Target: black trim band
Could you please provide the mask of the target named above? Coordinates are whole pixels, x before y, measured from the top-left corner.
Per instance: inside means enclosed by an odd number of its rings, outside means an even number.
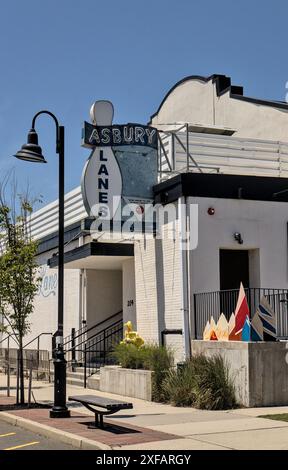
[[[187,173],[184,173],[177,176],[155,186],[154,189],[155,202],[163,204],[175,201],[182,196],[216,198],[237,199],[250,200],[288,202],[288,178],[270,177],[264,177],[240,175]]]
[[[109,243],[91,242],[81,246],[69,251],[64,254],[64,263],[67,263],[81,259],[91,256],[117,256],[134,257],[134,244]],[[58,256],[55,255],[50,258],[47,263],[51,267],[49,268],[54,268],[58,266]]]

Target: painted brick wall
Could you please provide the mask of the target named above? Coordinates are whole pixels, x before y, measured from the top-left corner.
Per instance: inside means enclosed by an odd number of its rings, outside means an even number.
[[[157,302],[156,276],[155,263],[155,240],[148,240],[144,241],[136,241],[134,246],[135,268],[136,301],[137,319],[137,329],[140,335],[146,340],[155,341],[159,341],[158,315]]]
[[[173,221],[163,226],[161,239],[149,239],[145,241],[139,241],[135,243],[135,269],[136,291],[137,315],[137,330],[143,336],[146,341],[160,341],[160,333],[165,328],[174,329],[182,328],[181,295],[180,286],[180,264],[178,234],[178,223]],[[172,346],[175,351],[176,362],[182,359],[183,343],[182,336],[171,335],[166,337],[166,343]]]
[[[42,332],[55,332],[57,329],[57,304],[58,274],[57,269],[50,269],[46,264],[52,253],[48,252],[38,257],[38,261],[40,266],[40,274],[42,278],[42,282],[34,301],[34,311],[30,317],[31,327],[31,332],[25,337],[25,344]],[[64,337],[71,333],[71,328],[79,328],[79,269],[65,269],[64,274]],[[51,350],[51,336],[43,336],[40,340],[40,348]],[[36,348],[36,341],[35,344],[31,344],[31,348]]]
[[[122,268],[123,290],[123,320],[125,324],[128,320],[132,321],[133,328],[137,330],[136,311],[135,275],[135,271],[134,258],[123,261]]]

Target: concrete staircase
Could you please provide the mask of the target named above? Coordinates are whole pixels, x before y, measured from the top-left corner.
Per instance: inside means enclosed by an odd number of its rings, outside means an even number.
[[[76,367],[74,371],[68,370],[67,369],[66,378],[66,383],[69,385],[78,386],[83,388],[84,386],[84,367]],[[87,378],[87,388],[92,388],[98,390],[99,390],[100,382],[100,375],[101,374],[97,373]],[[54,372],[51,372],[50,377],[52,382],[54,379]]]
[[[68,370],[67,371],[66,378],[66,382],[67,384],[77,386],[84,387],[84,368],[80,367],[76,367],[74,371]]]
[[[66,373],[66,382],[67,384],[81,387],[84,387],[84,368],[80,367],[76,367],[74,372],[68,369]],[[54,379],[54,372],[52,371],[50,375],[50,378],[52,382]]]

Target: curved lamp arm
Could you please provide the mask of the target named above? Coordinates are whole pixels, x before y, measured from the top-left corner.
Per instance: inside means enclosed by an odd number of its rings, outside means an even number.
[[[42,114],[46,114],[50,116],[54,120],[56,127],[56,153],[60,154],[60,133],[59,131],[60,127],[59,122],[55,115],[51,112],[47,110],[42,110],[38,112],[37,112],[33,118],[32,121],[32,129],[35,130],[35,123],[38,116]]]

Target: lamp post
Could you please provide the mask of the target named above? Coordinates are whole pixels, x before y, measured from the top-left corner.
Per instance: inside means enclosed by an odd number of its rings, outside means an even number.
[[[63,328],[64,294],[64,126],[60,126],[58,121],[54,114],[47,110],[43,110],[34,115],[32,121],[32,125],[27,138],[27,143],[22,146],[15,156],[19,159],[26,161],[40,163],[47,163],[42,153],[42,149],[38,144],[38,136],[35,127],[35,123],[38,116],[42,114],[47,114],[54,120],[56,127],[56,152],[59,156],[59,216],[58,255],[58,326],[57,331],[54,335],[55,344],[56,348],[54,356],[54,403],[53,407],[50,411],[50,417],[55,418],[70,417],[70,412],[66,405],[66,364],[65,355],[63,347]]]

